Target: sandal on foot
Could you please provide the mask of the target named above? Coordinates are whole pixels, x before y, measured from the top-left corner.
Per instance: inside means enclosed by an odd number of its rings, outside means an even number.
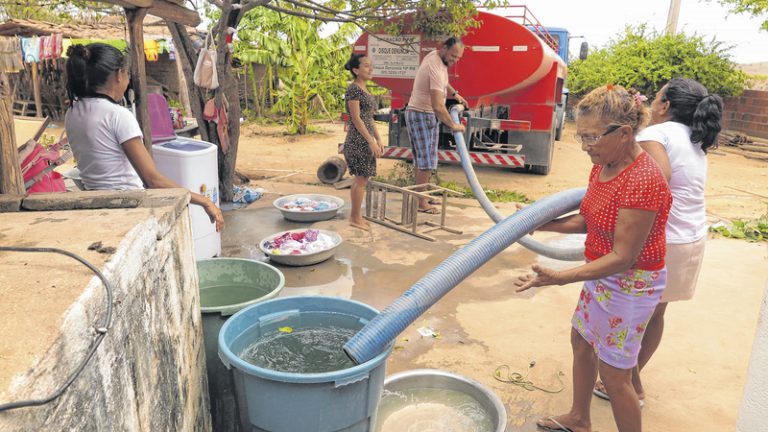
[[[597,381],[595,385],[593,390],[593,394],[599,398],[605,400],[610,401],[610,397],[608,394],[602,381]]]
[[[544,426],[537,422],[537,427],[549,432],[573,432],[573,430],[563,425],[552,416],[542,420],[548,421],[556,425],[556,427]]]
[[[430,207],[423,209],[419,208],[418,211],[419,212],[425,213],[427,214],[431,214],[435,215],[440,214],[440,210],[435,207]]]
[[[610,401],[610,397],[608,394],[602,381],[597,381],[593,390],[593,394],[599,398],[605,400]],[[639,399],[639,404],[640,408],[644,407],[645,403],[644,399]]]
[[[441,203],[441,201],[437,199],[431,199],[427,202],[431,205],[440,205]]]

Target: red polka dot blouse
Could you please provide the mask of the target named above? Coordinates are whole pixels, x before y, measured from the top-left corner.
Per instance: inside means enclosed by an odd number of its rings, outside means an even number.
[[[628,167],[615,177],[605,182],[598,180],[603,167],[599,165],[594,165],[590,174],[588,189],[580,207],[580,214],[584,217],[587,228],[587,235],[585,243],[585,257],[589,260],[594,260],[612,251],[618,213],[621,208],[657,211],[657,215],[642,250],[632,268],[646,270],[657,270],[663,268],[665,264],[664,259],[666,251],[665,227],[672,199],[668,184],[656,162],[644,151]]]

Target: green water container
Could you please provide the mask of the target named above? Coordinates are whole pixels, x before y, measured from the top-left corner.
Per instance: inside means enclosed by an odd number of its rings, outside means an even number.
[[[218,335],[222,326],[231,315],[250,305],[276,297],[284,287],[285,279],[281,271],[271,265],[249,259],[233,258],[215,258],[197,261],[208,383],[213,431],[240,431],[239,419],[232,374],[221,362],[218,355]]]

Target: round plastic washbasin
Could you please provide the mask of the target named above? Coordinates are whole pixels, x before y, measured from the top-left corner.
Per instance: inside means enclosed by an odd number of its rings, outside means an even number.
[[[287,220],[299,222],[312,222],[332,219],[344,205],[344,200],[334,196],[318,194],[295,194],[279,198],[273,202],[274,207],[281,211],[283,217]],[[336,208],[312,211],[304,211],[296,209],[286,209],[283,205],[299,199],[306,199],[316,201],[324,201],[329,203],[336,204]]]

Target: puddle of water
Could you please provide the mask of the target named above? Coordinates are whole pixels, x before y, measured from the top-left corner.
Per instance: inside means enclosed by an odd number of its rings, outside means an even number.
[[[377,411],[376,432],[490,432],[494,431],[492,418],[485,408],[476,400],[466,393],[448,389],[424,388],[415,388],[402,391],[392,392],[385,389]]]
[[[281,293],[282,297],[302,295],[317,295],[330,296],[351,299],[355,280],[354,282],[351,260],[341,258],[339,259],[331,259],[313,266],[292,268],[281,267],[286,279],[285,286]]]

